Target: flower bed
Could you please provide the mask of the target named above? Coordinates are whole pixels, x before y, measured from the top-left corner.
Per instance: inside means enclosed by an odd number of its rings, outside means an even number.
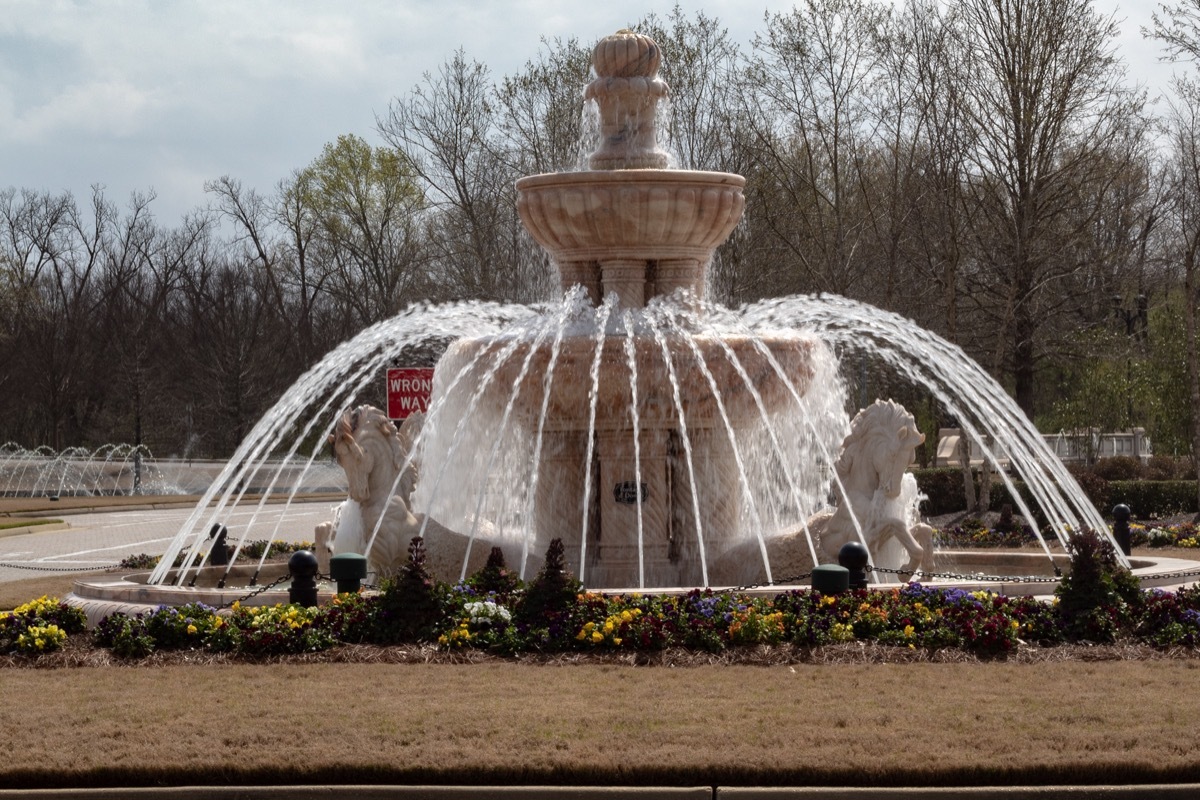
[[[1163,547],[1172,547],[1193,548],[1200,547],[1200,528],[1194,523],[1187,523],[1175,525],[1148,523],[1144,524],[1136,523],[1130,523],[1130,537],[1132,546],[1138,547],[1143,546],[1154,548]]]
[[[1027,524],[1009,528],[989,527],[979,520],[969,519],[958,525],[935,530],[934,539],[936,546],[944,549],[1007,548],[1037,545],[1036,533]],[[1161,548],[1166,547],[1200,548],[1200,528],[1194,523],[1173,524],[1159,523],[1130,523],[1130,540],[1133,547]]]
[[[87,619],[81,610],[67,605],[54,598],[44,596],[18,607],[11,612],[0,613],[0,654],[15,653],[34,656],[60,649],[70,635],[84,633]]]
[[[290,542],[279,540],[270,541],[264,539],[245,542],[238,557],[252,561],[260,559],[269,548],[269,560],[281,560],[300,550],[312,550],[313,544],[309,542]],[[150,570],[156,567],[160,559],[156,556],[143,553],[123,558],[118,566],[123,569]],[[180,553],[176,558],[173,565],[176,569],[182,566],[188,557],[186,551]]]
[[[480,573],[455,586],[436,583],[425,574],[422,540],[414,539],[406,568],[378,594],[339,594],[324,606],[233,607],[222,610],[195,604],[132,616],[117,614],[106,618],[92,635],[92,642],[121,658],[138,659],[155,652],[191,650],[259,657],[321,651],[343,644],[366,643],[382,645],[421,643],[450,651],[483,650],[499,654],[641,652],[678,648],[714,654],[739,648],[781,645],[812,647],[851,642],[927,651],[958,649],[981,657],[1002,657],[1022,645],[1049,647],[1074,642],[1147,644],[1156,647],[1195,647],[1200,640],[1200,589],[1141,591],[1134,576],[1119,566],[1108,541],[1086,531],[1072,537],[1072,571],[1059,585],[1054,601],[912,584],[885,590],[857,590],[833,595],[803,589],[767,596],[697,589],[683,595],[587,593],[562,567],[562,543],[552,543],[542,573],[527,586],[506,569],[498,548]],[[50,598],[41,598],[0,617],[0,653],[38,654],[52,651],[83,630],[82,614]]]

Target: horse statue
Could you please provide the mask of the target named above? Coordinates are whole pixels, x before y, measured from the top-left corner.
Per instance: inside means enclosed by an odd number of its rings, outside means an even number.
[[[925,436],[919,430],[911,413],[894,401],[878,400],[855,415],[835,468],[839,484],[836,508],[819,513],[808,520],[808,527],[818,539],[821,553],[835,562],[841,547],[851,541],[860,541],[855,519],[861,529],[862,540],[876,564],[880,564],[880,553],[890,541],[898,542],[907,554],[908,562],[900,569],[904,572],[933,571],[933,528],[919,521],[917,510],[919,495],[915,479],[906,469],[914,462],[916,447],[924,442]]]
[[[327,573],[331,555],[341,552],[363,553],[380,518],[385,517],[368,557],[369,569],[380,576],[392,575],[405,563],[409,541],[420,531],[421,521],[411,512],[410,500],[418,475],[418,466],[410,456],[415,437],[423,421],[422,415],[409,416],[400,430],[380,409],[365,405],[345,411],[338,419],[328,439],[338,463],[346,473],[349,485],[349,499],[334,509],[334,521],[319,524],[314,531],[315,546],[320,572]]]
[[[445,580],[456,580],[470,546],[469,570],[483,568],[492,544],[490,526],[485,525],[473,546],[466,536],[412,510],[412,497],[420,473],[414,447],[425,418],[423,414],[411,414],[399,428],[379,408],[363,405],[341,413],[328,439],[337,461],[347,475],[350,497],[334,509],[334,520],[317,525],[314,536],[319,572],[327,575],[331,556],[338,553],[368,553],[368,570],[380,578],[394,576],[406,563],[410,543],[415,536],[425,535],[428,572]],[[511,559],[519,554],[506,549],[505,556]]]
[[[920,522],[918,510],[920,495],[915,479],[907,470],[914,460],[915,448],[924,441],[912,415],[894,401],[878,401],[856,414],[834,467],[841,488],[834,486],[835,506],[816,513],[787,531],[769,537],[761,544],[752,537],[745,537],[710,562],[709,577],[713,585],[737,585],[758,583],[766,579],[760,548],[765,547],[774,580],[788,582],[808,574],[816,563],[836,563],[841,547],[852,541],[865,543],[873,565],[898,568],[910,574],[933,571],[933,528]],[[862,529],[861,541],[855,520]]]

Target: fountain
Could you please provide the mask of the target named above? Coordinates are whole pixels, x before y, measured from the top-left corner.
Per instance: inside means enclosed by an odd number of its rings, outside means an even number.
[[[153,455],[145,445],[107,444],[92,451],[82,447],[71,447],[58,452],[47,446],[28,450],[13,442],[0,445],[0,497],[19,497],[116,496],[120,495],[177,493],[169,489]]]
[[[45,445],[29,450],[14,442],[0,444],[0,497],[86,497],[199,495],[209,489],[225,465],[224,461],[172,457],[158,459],[146,445],[106,444],[93,450],[77,447],[56,451]],[[269,483],[289,485],[298,481],[304,493],[327,493],[344,490],[344,477],[329,469],[322,469],[306,462],[296,464],[270,460],[259,464],[258,469],[242,478],[254,491]],[[286,477],[281,481],[279,475],[281,469]]]
[[[731,310],[704,302],[706,265],[742,217],[744,178],[734,174],[670,169],[655,132],[656,105],[668,89],[658,75],[659,47],[647,37],[622,30],[598,43],[586,96],[599,106],[601,141],[583,171],[530,176],[517,181],[519,216],[532,237],[551,255],[561,277],[564,300],[546,307],[467,303],[412,308],[339,346],[297,382],[249,434],[138,591],[142,601],[158,584],[176,591],[196,574],[216,574],[223,587],[235,568],[206,566],[206,534],[230,507],[245,501],[244,476],[260,471],[269,457],[294,460],[303,441],[322,441],[307,458],[307,469],[319,463],[327,440],[350,481],[350,497],[316,537],[328,549],[365,549],[377,575],[397,568],[411,536],[423,535],[436,576],[453,582],[480,566],[494,545],[528,578],[552,538],[561,538],[576,575],[590,588],[636,589],[788,583],[830,558],[830,544],[857,539],[871,548],[874,565],[928,571],[946,557],[932,553],[928,528],[913,520],[915,481],[903,475],[920,435],[909,414],[885,404],[852,432],[836,351],[862,349],[932,394],[972,438],[1005,452],[1060,543],[1080,527],[1108,528],[1008,394],[957,347],[893,314],[839,297],[786,297]],[[415,345],[454,340],[437,366],[428,415],[400,429],[357,400],[396,354]],[[865,482],[841,451],[872,441],[860,464],[882,460]],[[983,450],[1014,498],[1019,496],[992,449]],[[1048,573],[1056,554],[1041,540]],[[1032,508],[1018,498],[1018,511],[1032,520]]]

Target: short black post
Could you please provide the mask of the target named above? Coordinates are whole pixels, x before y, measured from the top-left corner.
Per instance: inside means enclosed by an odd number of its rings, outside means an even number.
[[[1125,556],[1131,556],[1131,539],[1129,523],[1131,516],[1131,510],[1126,504],[1118,504],[1113,508],[1112,513],[1114,518],[1113,531],[1113,537]]]
[[[317,584],[315,579],[318,573],[318,562],[315,554],[307,550],[301,550],[294,553],[289,559],[288,566],[292,579],[292,583],[289,589],[289,602],[307,607],[317,606],[318,602]]]
[[[845,567],[831,564],[823,564],[815,566],[811,575],[812,590],[823,595],[835,595],[845,592],[849,587],[849,572]]]
[[[367,560],[364,556],[354,553],[339,553],[330,558],[330,577],[337,583],[337,590],[338,594],[351,593],[357,593],[360,588],[360,582],[367,577]]]
[[[227,527],[221,523],[215,522],[210,529],[209,538],[215,539],[210,551],[209,559],[209,563],[214,566],[227,566],[229,562],[226,540],[228,532]]]
[[[838,561],[841,566],[846,568],[849,573],[848,580],[850,589],[866,589],[867,583],[866,568],[869,562],[869,554],[867,548],[861,543],[852,541],[843,545],[838,554]]]

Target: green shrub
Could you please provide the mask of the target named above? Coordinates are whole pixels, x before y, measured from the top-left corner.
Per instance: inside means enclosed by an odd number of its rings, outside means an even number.
[[[382,643],[409,642],[436,638],[438,628],[446,614],[443,606],[444,592],[428,574],[423,539],[419,536],[413,538],[408,551],[408,561],[394,580],[385,581],[374,616],[375,629],[372,638]]]
[[[1141,519],[1163,517],[1184,513],[1195,513],[1199,510],[1197,506],[1197,485],[1195,481],[1175,480],[1173,481],[1115,481],[1110,484],[1110,505],[1098,506],[1103,513],[1110,513],[1113,506],[1122,503],[1130,507],[1135,517]]]
[[[1156,455],[1150,457],[1142,473],[1139,477],[1145,480],[1156,481],[1185,480],[1191,480],[1195,478],[1195,472],[1189,459],[1163,455]]]
[[[500,547],[492,547],[485,565],[479,572],[467,579],[467,584],[481,595],[493,594],[502,599],[506,599],[520,588],[522,583],[518,575],[507,568],[503,552]]]
[[[1098,459],[1089,471],[1107,481],[1125,481],[1138,480],[1142,478],[1143,469],[1141,463],[1135,458],[1128,456],[1116,456]]]
[[[934,468],[912,470],[920,490],[928,498],[922,503],[921,512],[928,516],[939,516],[966,510],[962,470],[958,468]]]
[[[1072,533],[1068,541],[1071,558],[1070,573],[1062,579],[1056,591],[1057,607],[1067,639],[1107,643],[1115,641],[1129,624],[1131,611],[1138,609],[1142,601],[1140,586],[1136,577],[1120,563],[1110,540],[1089,529]]]
[[[1112,507],[1111,492],[1111,485],[1109,481],[1100,475],[1089,471],[1083,471],[1073,475],[1086,496],[1099,511],[1104,512]]]
[[[562,539],[556,538],[550,542],[542,569],[528,588],[518,607],[516,617],[518,622],[532,623],[568,610],[582,589],[582,584],[566,569]]]

